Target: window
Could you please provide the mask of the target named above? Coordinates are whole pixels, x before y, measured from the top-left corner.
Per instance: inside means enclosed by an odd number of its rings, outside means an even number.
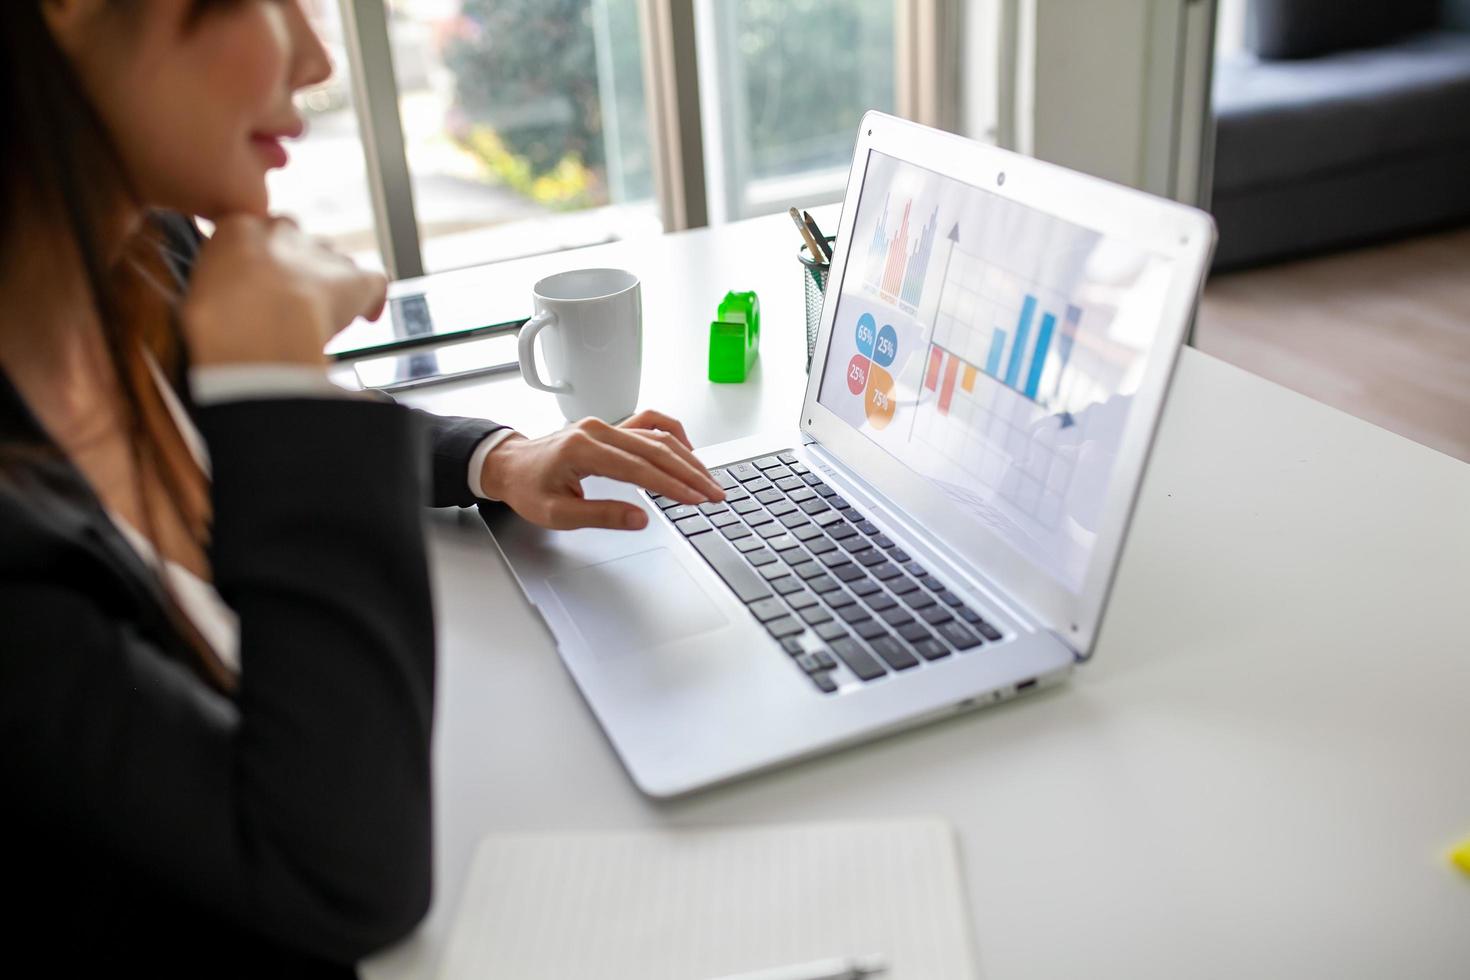
[[[390,5],[389,27],[406,154],[425,269],[433,271],[661,231],[653,198],[637,0],[395,0]]]
[[[701,0],[697,9],[707,180],[713,221],[730,220],[841,198],[858,121],[867,109],[895,111],[895,0]]]

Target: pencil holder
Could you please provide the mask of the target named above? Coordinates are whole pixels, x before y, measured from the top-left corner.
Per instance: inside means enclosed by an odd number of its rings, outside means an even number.
[[[805,303],[806,331],[806,364],[809,373],[814,351],[830,265],[823,256],[813,257],[805,244],[799,247],[798,257],[801,264]],[[834,243],[835,237],[826,237],[828,245]]]

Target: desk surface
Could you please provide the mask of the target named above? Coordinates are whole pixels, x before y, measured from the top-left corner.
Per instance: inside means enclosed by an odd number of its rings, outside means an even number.
[[[1448,844],[1470,831],[1470,647],[1463,611],[1470,594],[1470,467],[1193,351],[1184,351],[1094,661],[1061,688],[662,805],[635,791],[478,523],[436,517],[431,532],[441,659],[436,747],[437,876],[435,906],[418,935],[364,966],[369,977],[425,976],[441,950],[475,842],[487,831],[737,824],[916,814],[941,814],[958,827],[982,975],[998,978],[1231,976],[1462,977],[1470,974],[1470,882],[1444,860]],[[792,423],[805,386],[801,286],[789,221],[782,215],[714,229],[552,255],[441,277],[447,283],[523,291],[549,270],[616,263],[644,277],[646,345],[643,403],[679,414],[698,446]],[[758,289],[765,317],[760,371],[747,385],[712,386],[703,379],[704,336],[716,302],[727,288]],[[489,415],[537,433],[559,424],[553,400],[510,379],[424,390],[413,402],[436,411]]]

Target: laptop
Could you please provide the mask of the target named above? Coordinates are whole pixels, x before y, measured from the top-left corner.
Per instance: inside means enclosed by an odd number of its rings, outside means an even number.
[[[495,540],[632,780],[648,796],[669,797],[1058,684],[1091,656],[1177,356],[1193,316],[1216,236],[1211,217],[1195,209],[872,111],[860,124],[806,395],[789,433],[757,435],[698,452],[727,491],[726,501],[689,507],[610,480],[588,480],[587,493],[640,502],[653,516],[645,531],[546,532],[507,514],[492,525]]]

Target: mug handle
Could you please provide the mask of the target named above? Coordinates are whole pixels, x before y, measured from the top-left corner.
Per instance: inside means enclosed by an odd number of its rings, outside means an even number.
[[[525,383],[534,389],[557,394],[570,393],[572,389],[570,384],[563,382],[548,384],[543,381],[538,373],[535,361],[535,337],[542,329],[556,323],[556,314],[548,309],[537,313],[522,326],[518,338],[518,351],[520,371]]]

